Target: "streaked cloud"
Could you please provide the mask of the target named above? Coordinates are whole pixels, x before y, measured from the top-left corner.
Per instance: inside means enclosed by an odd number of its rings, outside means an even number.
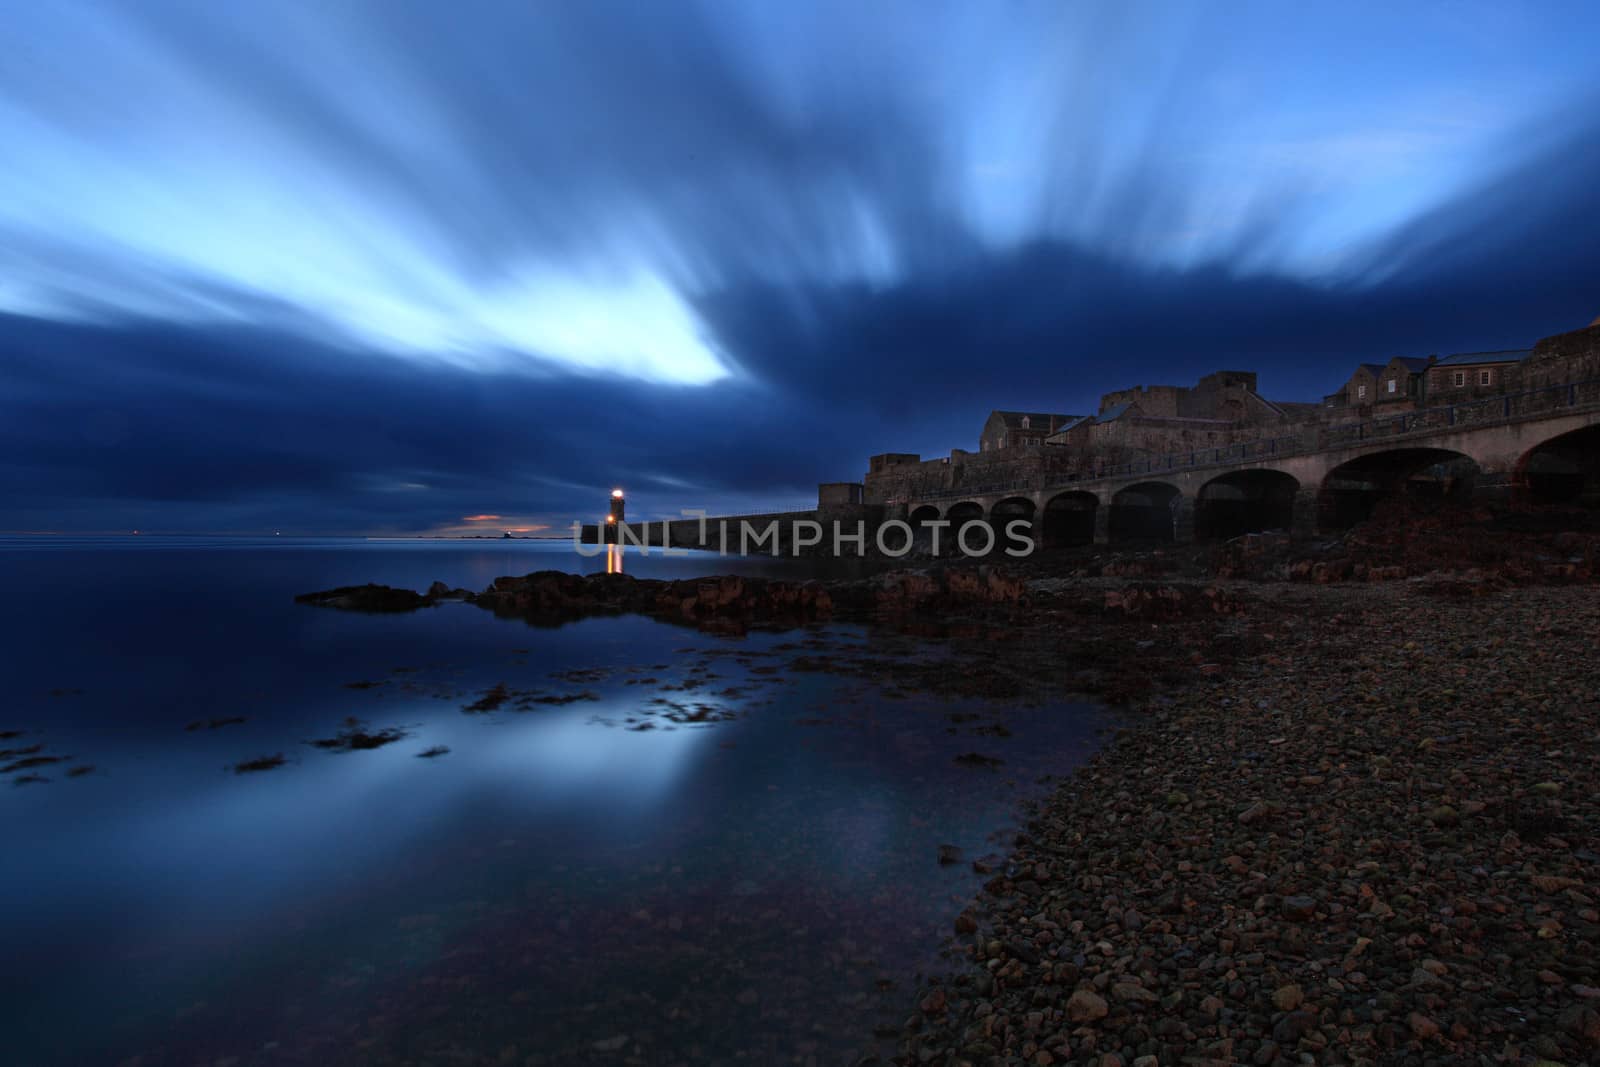
[[[530,529],[592,506],[593,487],[627,482],[631,509],[799,502],[813,481],[856,477],[869,451],[969,444],[974,410],[1039,402],[1074,410],[1127,377],[1184,379],[1221,363],[1257,365],[1279,395],[1320,395],[1350,358],[1522,343],[1600,312],[1593,192],[1599,77],[1586,47],[1600,21],[1593,6],[1104,3],[532,4],[399,0],[291,1],[251,10],[193,0],[11,4],[0,21],[0,339],[9,388],[0,398],[0,526],[447,528],[481,512]]]

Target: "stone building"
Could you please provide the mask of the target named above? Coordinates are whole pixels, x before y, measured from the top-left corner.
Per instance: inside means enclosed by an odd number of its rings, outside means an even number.
[[[979,452],[989,452],[1012,448],[1035,448],[1041,446],[1045,439],[1065,424],[1076,421],[1080,416],[1060,414],[993,410],[980,431]]]
[[[1203,376],[1194,386],[1138,386],[1103,394],[1095,416],[993,410],[980,431],[978,452],[953,449],[949,456],[926,460],[916,454],[886,453],[871,457],[865,481],[865,502],[875,504],[961,489],[1086,476],[1110,464],[1151,456],[1225,445],[1281,433],[1291,422],[1318,414],[1319,405],[1273,402],[1258,394],[1255,372],[1224,370]]]
[[[1258,392],[1255,372],[1222,370],[1203,376],[1193,386],[1139,385],[1104,393],[1093,416],[993,410],[980,431],[978,452],[953,448],[948,456],[928,459],[907,452],[873,455],[858,498],[839,485],[826,487],[830,499],[846,507],[871,508],[899,502],[1016,491],[1098,477],[1124,463],[1186,461],[1185,453],[1252,443],[1275,445],[1280,439],[1317,438],[1328,426],[1429,406],[1440,406],[1486,397],[1600,381],[1600,318],[1587,327],[1543,339],[1533,349],[1464,353],[1440,357],[1395,356],[1384,363],[1359,363],[1341,388],[1318,403],[1271,401]]]
[[[1520,380],[1520,366],[1531,353],[1528,349],[1456,354],[1437,360],[1428,370],[1426,394],[1429,403],[1449,403],[1504,391],[1509,381]]]
[[[1372,408],[1381,411],[1410,410],[1422,402],[1426,390],[1428,369],[1435,361],[1435,357],[1406,357],[1396,356],[1386,364],[1360,363],[1340,390],[1325,397],[1324,408],[1354,417],[1376,413]]]
[[[1384,372],[1384,365],[1375,363],[1360,363],[1338,392],[1331,394],[1326,398],[1327,406],[1334,408],[1356,408],[1365,407],[1374,403],[1378,395],[1378,384]]]
[[[1418,407],[1425,395],[1428,369],[1436,362],[1436,357],[1408,357],[1396,356],[1389,361],[1378,381],[1377,404],[1401,406],[1407,409]]]

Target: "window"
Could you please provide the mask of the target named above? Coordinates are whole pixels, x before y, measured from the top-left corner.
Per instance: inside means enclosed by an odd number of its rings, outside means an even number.
[[[1455,387],[1465,387],[1467,376],[1465,371],[1456,371],[1452,373],[1452,385]]]
[[[1367,388],[1365,384],[1357,386],[1357,399],[1365,399],[1367,394]]]
[[[1021,429],[1030,429],[1031,420],[1029,416],[1025,415],[1021,418]]]
[[[1489,369],[1484,369],[1479,372],[1478,384],[1481,386],[1487,386],[1492,384],[1493,371]]]
[[[1387,391],[1390,395],[1397,393],[1397,380],[1392,378],[1387,381]]]

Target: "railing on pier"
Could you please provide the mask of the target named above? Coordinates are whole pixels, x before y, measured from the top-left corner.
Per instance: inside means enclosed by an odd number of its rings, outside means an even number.
[[[1055,488],[1110,479],[1226,465],[1349,448],[1368,442],[1429,432],[1486,427],[1600,404],[1600,378],[1487,397],[1328,427],[1313,424],[1300,433],[1207,448],[1179,451],[1074,473],[1058,479],[1037,477],[946,488],[891,502],[928,501]]]

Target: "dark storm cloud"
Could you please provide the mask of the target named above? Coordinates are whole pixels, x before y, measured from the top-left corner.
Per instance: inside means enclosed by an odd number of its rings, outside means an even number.
[[[1575,108],[1567,122],[1542,126],[1537,152],[1506,158],[1505,169],[1360,252],[1344,278],[1322,282],[1210,263],[1189,269],[1143,267],[1062,241],[1044,241],[884,290],[866,286],[755,286],[721,292],[701,306],[728,348],[743,354],[748,368],[783,391],[874,411],[892,425],[918,425],[935,416],[958,445],[970,448],[986,406],[1090,411],[1102,390],[1155,381],[1184,382],[1213,368],[1261,369],[1264,389],[1281,398],[1314,400],[1336,388],[1358,360],[1529,345],[1540,336],[1583,325],[1600,309],[1600,220],[1591,191],[1600,187],[1600,108]],[[885,450],[896,443],[880,430],[873,438]]]
[[[1270,396],[1312,400],[1336,387],[1355,360],[1524,344],[1600,312],[1600,231],[1589,191],[1600,185],[1592,69],[1551,20],[1486,6],[1477,22],[1435,12],[1236,11],[1041,4],[936,6],[352,3],[278,5],[255,14],[189,1],[22,8],[3,16],[15,46],[0,59],[0,312],[0,528],[424,529],[483,513],[554,522],[592,513],[597,490],[624,480],[649,511],[790,501],[817,480],[858,478],[871,451],[970,448],[990,407],[1091,410],[1104,389],[1255,368]],[[1436,62],[1416,64],[1415,41],[1429,40]]]
[[[807,420],[806,408],[733,383],[682,392],[665,403],[660,388],[568,378],[539,380],[520,375],[491,375],[322,349],[289,335],[137,324],[92,328],[11,317],[0,320],[6,343],[7,387],[0,405],[0,529],[90,528],[419,530],[454,525],[465,515],[487,512],[561,522],[596,511],[605,487],[624,479],[647,511],[722,504],[742,495],[785,504],[808,492],[817,467],[846,462],[849,448],[797,447],[774,428]]]

